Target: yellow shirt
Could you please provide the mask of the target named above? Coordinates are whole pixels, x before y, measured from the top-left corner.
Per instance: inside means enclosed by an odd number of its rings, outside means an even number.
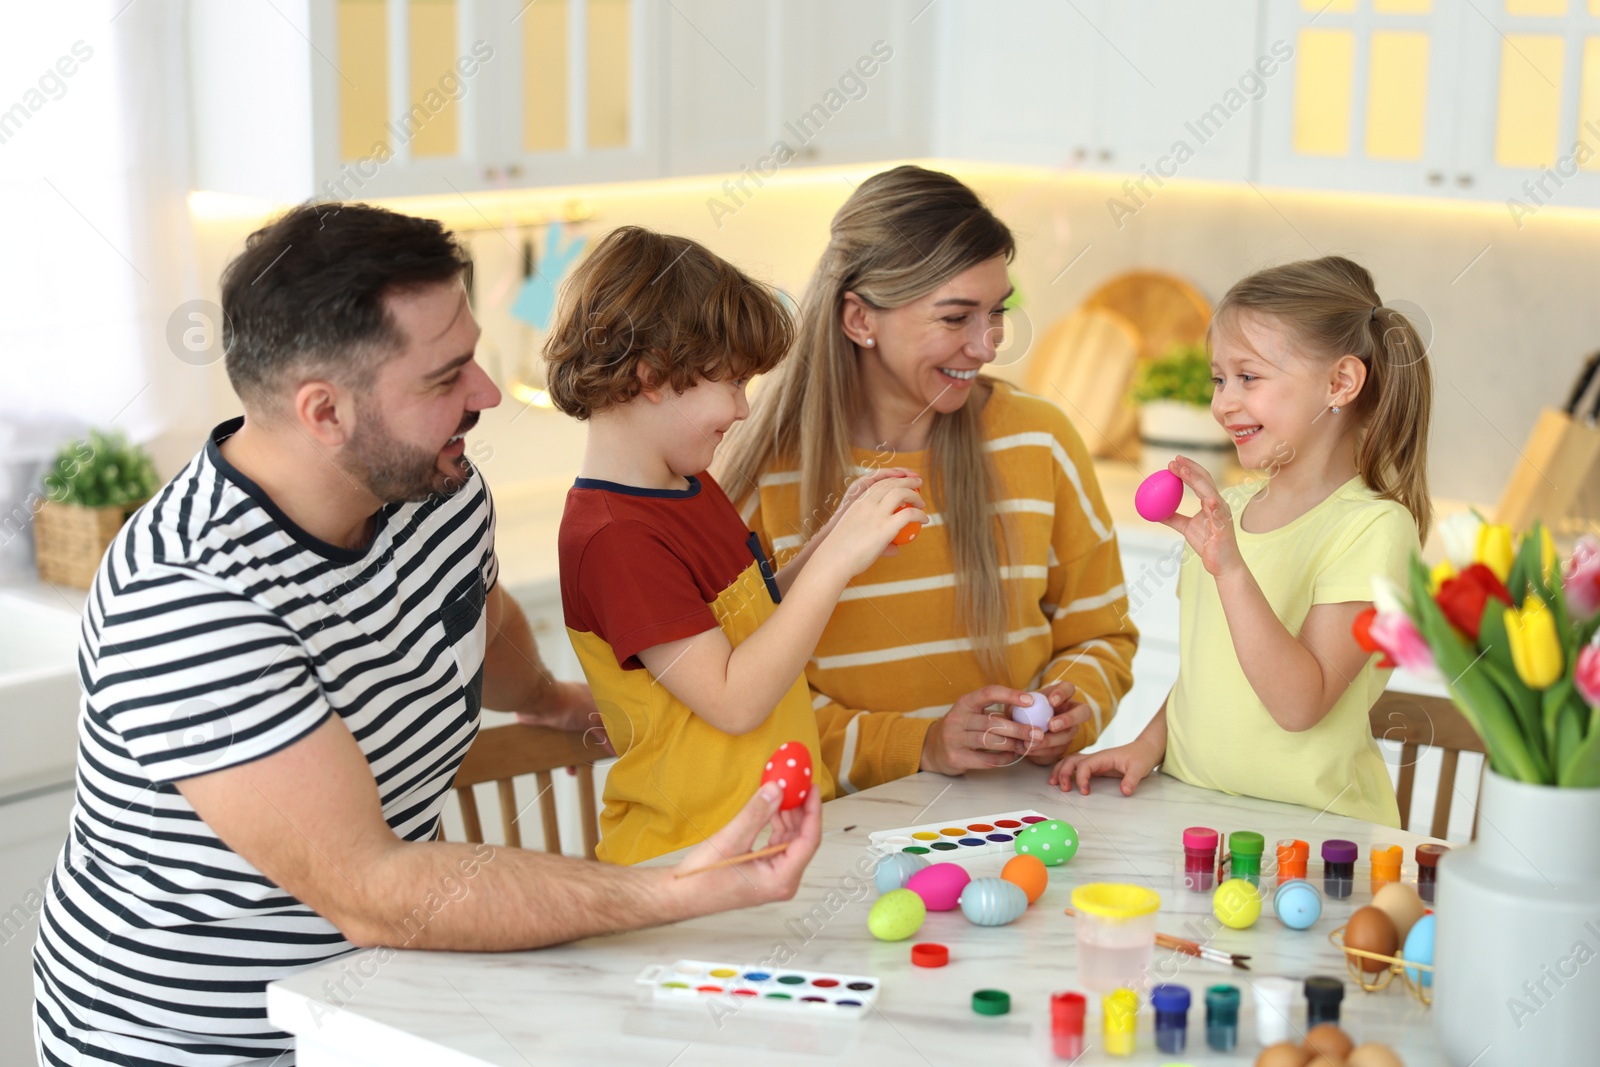
[[[1247,680],[1235,650],[1215,581],[1191,550],[1180,569],[1180,673],[1167,707],[1168,739],[1164,770],[1183,781],[1225,792],[1295,803],[1398,828],[1399,812],[1389,774],[1371,730],[1368,715],[1392,673],[1378,670],[1371,657],[1319,724],[1303,732],[1286,731],[1275,722]],[[1411,556],[1419,550],[1416,523],[1401,504],[1377,497],[1356,477],[1303,515],[1275,530],[1253,534],[1239,526],[1247,501],[1269,482],[1259,482],[1231,504],[1241,556],[1269,603],[1291,633],[1298,633],[1313,604],[1371,601],[1373,576],[1385,575],[1403,584]]]
[[[927,728],[960,696],[994,682],[1029,691],[1060,680],[1071,681],[1093,714],[1072,743],[1075,751],[1097,738],[1130,687],[1137,631],[1130,619],[1117,543],[1089,454],[1064,412],[1054,404],[997,381],[980,417],[985,448],[991,453],[1000,481],[995,510],[1010,520],[1019,552],[1001,572],[1011,602],[1003,676],[985,674],[958,616],[953,565],[943,513],[935,508],[916,539],[893,556],[879,559],[848,585],[806,670],[826,761],[842,794],[917,772]],[[802,546],[798,471],[792,461],[761,473],[758,491],[739,502],[742,515],[781,565]],[[879,453],[857,449],[858,472],[888,465],[927,471],[926,452]]]

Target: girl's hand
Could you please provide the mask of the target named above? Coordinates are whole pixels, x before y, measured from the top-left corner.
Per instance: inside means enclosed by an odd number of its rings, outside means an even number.
[[[1051,772],[1048,784],[1057,785],[1063,793],[1075,787],[1085,796],[1090,792],[1089,779],[1094,776],[1121,777],[1121,791],[1126,797],[1133,794],[1139,782],[1149,775],[1159,761],[1144,744],[1133,742],[1091,754],[1075,753],[1064,757]]]
[[[1179,456],[1169,464],[1169,469],[1200,499],[1201,511],[1193,516],[1173,515],[1161,523],[1180,533],[1199,557],[1206,570],[1217,578],[1243,565],[1236,538],[1232,513],[1226,501],[1222,499],[1210,474],[1192,460]]]
[[[844,582],[865,570],[889,548],[893,539],[906,524],[914,522],[926,524],[930,518],[922,509],[923,501],[916,491],[920,478],[899,476],[879,478],[862,491],[848,507],[842,509],[829,536],[817,546],[808,567],[820,566],[833,571]]]

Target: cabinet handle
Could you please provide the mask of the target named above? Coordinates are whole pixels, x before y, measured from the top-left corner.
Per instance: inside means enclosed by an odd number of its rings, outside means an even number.
[[[1456,176],[1456,184],[1460,187],[1465,188],[1470,187],[1475,183],[1472,174],[1463,173]]]
[[[489,166],[484,168],[483,176],[486,181],[495,181],[499,179],[500,175],[500,168],[493,166]]]
[[[1113,154],[1111,150],[1107,149],[1101,149],[1098,154],[1099,161],[1104,162],[1110,162],[1113,158]]]
[[[522,177],[525,168],[518,164],[512,164],[507,166],[505,172],[508,177],[513,179]]]
[[[1444,185],[1445,177],[1441,172],[1433,171],[1435,172],[1429,172],[1426,179],[1428,184],[1434,186]]]
[[[1087,148],[1083,146],[1077,146],[1073,151],[1073,158],[1078,161],[1086,159],[1089,153]]]

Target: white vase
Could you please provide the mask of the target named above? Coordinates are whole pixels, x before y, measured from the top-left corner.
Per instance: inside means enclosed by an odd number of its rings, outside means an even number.
[[[1217,423],[1209,408],[1172,400],[1157,400],[1143,403],[1139,408],[1139,431],[1141,443],[1141,466],[1150,471],[1165,466],[1177,455],[1184,454],[1219,478],[1236,457],[1233,441],[1227,430]]]
[[[1456,1067],[1515,1067],[1593,1063],[1600,1059],[1600,789],[1568,789],[1517,782],[1490,771],[1486,772],[1475,844],[1452,850],[1439,860],[1433,1023],[1449,1062]]]

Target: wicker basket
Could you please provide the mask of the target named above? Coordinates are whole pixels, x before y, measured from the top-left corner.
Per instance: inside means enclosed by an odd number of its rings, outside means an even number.
[[[36,515],[34,525],[37,570],[42,580],[81,589],[89,589],[105,551],[131,513],[143,503],[95,508],[46,501]]]

